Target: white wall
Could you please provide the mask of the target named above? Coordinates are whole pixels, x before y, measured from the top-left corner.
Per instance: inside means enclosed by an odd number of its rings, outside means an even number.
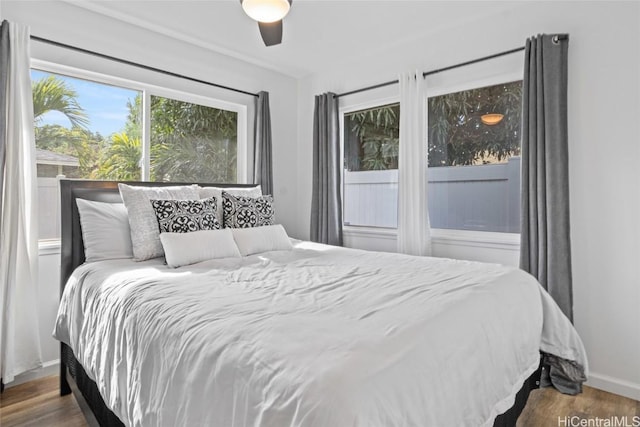
[[[71,3],[44,1],[1,1],[0,18],[29,25],[34,35],[178,73],[255,93],[261,90],[269,91],[272,123],[275,209],[277,218],[287,229],[294,229],[298,221],[294,208],[297,204],[296,169],[292,166],[297,158],[297,130],[295,122],[297,95],[296,80],[285,75],[219,54],[88,11]],[[253,119],[254,97],[213,88],[81,54],[37,42],[32,42],[32,57],[37,60],[60,64],[94,72],[146,83],[244,105],[248,108],[249,152],[253,152]],[[38,308],[40,315],[40,330],[44,362],[49,367],[59,356],[58,343],[51,338],[59,297],[59,251],[49,249],[41,252]],[[17,380],[32,378],[31,374]],[[252,171],[252,161],[248,169]]]
[[[350,63],[333,63],[333,71],[310,76],[300,81],[298,97],[299,109],[298,191],[300,199],[298,234],[308,238],[311,185],[311,157],[313,96],[326,91],[341,92],[395,79],[400,71],[435,69],[521,46],[529,36],[540,33],[566,32],[570,34],[569,51],[569,108],[570,172],[575,324],[586,346],[591,367],[590,385],[640,400],[640,249],[640,177],[636,164],[640,158],[639,130],[640,104],[640,4],[636,2],[572,2],[521,2],[495,16],[484,16],[480,21],[455,24],[447,31],[432,34],[366,57],[354,56]],[[489,248],[479,242],[445,239],[435,240],[434,249],[435,255],[475,259],[487,258],[507,264],[517,264],[517,246],[507,244]],[[514,64],[503,57],[503,65],[495,65],[496,60],[456,71],[457,77],[444,73],[426,81],[431,88],[442,85],[442,80],[471,78],[475,75],[490,80],[500,68],[512,73]],[[395,246],[394,236],[387,234],[372,238],[364,232],[346,235],[346,244],[392,251]],[[397,86],[380,90],[361,96],[397,97]],[[348,103],[365,102],[357,95],[341,100]],[[523,55],[513,55],[521,63]]]
[[[40,327],[40,333],[43,361],[47,364],[59,359],[59,342],[52,337],[52,333],[54,329],[54,323],[58,307],[60,291],[59,281],[60,271],[60,256],[58,247],[41,248],[39,259],[38,302],[37,302]]]

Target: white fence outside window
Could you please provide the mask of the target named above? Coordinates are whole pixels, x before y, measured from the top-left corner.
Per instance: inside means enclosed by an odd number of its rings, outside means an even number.
[[[60,204],[59,185],[58,178],[48,177],[37,177],[38,189],[38,204],[39,240],[54,239],[60,239]]]
[[[428,196],[430,223],[433,228],[519,233],[520,201],[520,157],[511,157],[507,163],[481,165],[444,167],[431,167],[428,171]],[[396,228],[397,224],[397,207],[398,175],[397,170],[344,172],[344,225]]]

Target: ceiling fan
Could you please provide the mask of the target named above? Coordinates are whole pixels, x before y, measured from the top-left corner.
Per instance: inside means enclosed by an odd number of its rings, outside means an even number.
[[[262,38],[266,46],[272,46],[282,43],[283,25],[282,20],[288,13],[293,0],[240,0],[243,9],[248,16],[257,21]]]

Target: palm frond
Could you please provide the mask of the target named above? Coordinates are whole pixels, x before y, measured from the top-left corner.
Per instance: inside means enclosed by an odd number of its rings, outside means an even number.
[[[51,75],[32,83],[33,102],[34,110],[34,118],[37,124],[41,120],[43,115],[51,111],[57,111],[65,115],[74,127],[86,128],[89,124],[89,120],[85,112],[79,104],[77,100],[78,94],[62,80],[53,75]]]

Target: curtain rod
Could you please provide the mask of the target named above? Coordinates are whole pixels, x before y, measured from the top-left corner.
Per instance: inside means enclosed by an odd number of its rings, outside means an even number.
[[[423,77],[454,69],[481,62],[491,59],[521,51],[526,48],[523,46],[502,52],[464,62],[442,68],[436,69],[422,73]],[[354,90],[340,94],[335,96],[338,98],[358,93],[399,83],[399,80],[394,80]],[[563,34],[558,36],[554,36],[558,39],[564,39]]]
[[[207,85],[228,90],[247,95],[258,97],[258,94],[231,87],[210,82],[168,71],[127,60],[115,57],[97,52],[58,42],[37,36],[31,35],[30,39],[40,42],[75,51],[113,61],[132,66],[155,72]]]

